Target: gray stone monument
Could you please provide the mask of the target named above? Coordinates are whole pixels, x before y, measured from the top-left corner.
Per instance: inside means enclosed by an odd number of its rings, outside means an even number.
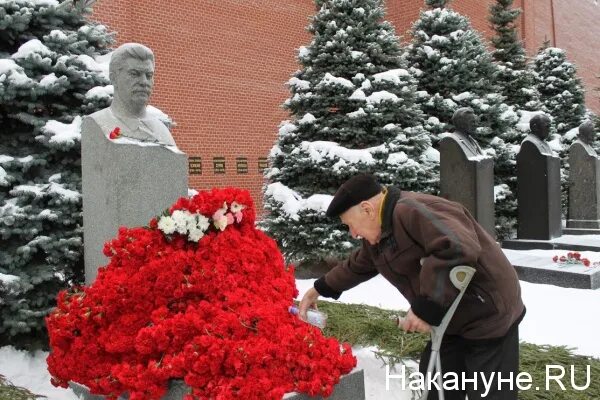
[[[517,238],[523,239],[548,240],[562,235],[561,217],[560,158],[554,155],[549,145],[545,140],[549,135],[551,122],[548,115],[535,115],[530,122],[531,132],[522,143],[517,158],[517,179],[518,221]]]
[[[569,150],[569,163],[570,167],[569,184],[569,203],[567,224],[567,228],[586,229],[600,229],[600,160],[596,152],[593,147],[595,133],[592,121],[587,120],[579,128],[579,133],[578,138],[571,146]]]
[[[439,144],[440,154],[440,192],[441,196],[464,205],[476,219],[491,235],[495,237],[494,202],[494,188],[493,159],[485,155],[479,145],[472,136],[476,132],[477,118],[471,108],[461,108],[454,113],[452,122],[455,127],[455,131],[443,137]]]
[[[146,225],[151,218],[159,214],[180,197],[187,195],[188,180],[186,155],[178,149],[166,125],[161,121],[146,111],[153,85],[154,67],[154,57],[151,50],[140,44],[128,43],[121,46],[113,52],[109,67],[110,80],[114,87],[114,96],[111,106],[86,117],[82,125],[82,178],[84,238],[84,255],[86,284],[92,283],[100,266],[106,265],[108,260],[103,254],[104,243],[116,236],[120,226],[133,227]]]

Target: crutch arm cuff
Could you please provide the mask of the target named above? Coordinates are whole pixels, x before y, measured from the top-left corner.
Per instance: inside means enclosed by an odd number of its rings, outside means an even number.
[[[447,311],[447,308],[443,307],[439,304],[429,299],[424,296],[419,296],[412,302],[411,306],[413,313],[419,318],[426,322],[430,325],[434,326],[438,326],[441,322]]]
[[[320,296],[336,299],[336,300],[340,297],[342,293],[335,290],[329,286],[325,280],[324,276],[321,277],[314,282],[314,289],[318,292]]]

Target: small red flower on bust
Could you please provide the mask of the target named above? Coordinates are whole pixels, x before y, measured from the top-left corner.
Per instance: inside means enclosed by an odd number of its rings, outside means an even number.
[[[119,138],[121,134],[121,130],[119,127],[115,127],[110,133],[109,135],[109,139],[115,139]]]

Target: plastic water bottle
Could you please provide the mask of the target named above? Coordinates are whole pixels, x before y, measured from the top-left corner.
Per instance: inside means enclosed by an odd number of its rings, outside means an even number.
[[[326,324],[327,318],[327,314],[310,308],[307,312],[307,322],[321,329],[324,329]],[[293,315],[299,315],[299,310],[297,306],[294,305],[289,307],[289,312]]]

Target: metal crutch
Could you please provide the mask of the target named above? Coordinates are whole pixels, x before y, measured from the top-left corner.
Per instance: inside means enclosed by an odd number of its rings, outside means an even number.
[[[437,377],[439,400],[444,400],[444,393],[442,383],[442,374],[440,354],[440,348],[445,331],[454,314],[461,299],[475,273],[475,269],[469,266],[456,266],[450,272],[450,279],[452,283],[460,292],[453,302],[443,318],[439,326],[431,326],[431,352],[425,377],[425,388],[419,400],[427,400],[429,392],[429,378],[436,369],[438,373]]]

